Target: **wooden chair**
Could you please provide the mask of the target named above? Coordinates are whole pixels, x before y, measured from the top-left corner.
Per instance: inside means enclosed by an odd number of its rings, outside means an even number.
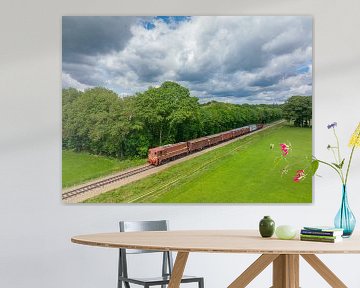
[[[118,288],[122,288],[123,282],[125,287],[126,288],[131,288],[130,283],[139,285],[148,288],[151,286],[160,286],[164,288],[168,285],[172,271],[173,265],[173,261],[171,252],[167,251],[166,252],[145,250],[125,249],[119,249],[118,281]],[[145,278],[129,277],[127,266],[127,254],[140,254],[142,253],[163,253],[162,268],[162,273],[160,277]],[[168,220],[160,220],[158,221],[120,221],[120,232],[149,231],[168,231]],[[185,276],[182,277],[181,283],[198,283],[198,288],[204,288],[204,281],[203,277]]]

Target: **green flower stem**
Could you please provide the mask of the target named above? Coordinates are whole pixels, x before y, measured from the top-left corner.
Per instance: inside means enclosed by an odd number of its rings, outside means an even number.
[[[347,183],[349,171],[352,160],[354,149],[355,151],[355,145],[354,145],[351,151],[351,152],[348,165],[347,168],[346,174],[345,181],[344,185],[348,184]]]
[[[337,143],[338,160],[338,163],[337,163],[339,166],[342,161],[342,159],[340,153],[340,148],[338,136],[337,136],[335,128],[333,128],[333,130]],[[342,169],[339,169],[339,172],[341,175],[342,182],[344,183],[344,177]]]
[[[353,154],[356,146],[356,142],[359,138],[360,136],[360,132],[359,132],[356,138],[355,144],[354,144],[350,155],[349,162],[347,168],[345,180],[344,184],[346,185],[347,183],[349,171],[352,160]]]
[[[338,164],[340,164],[342,160],[340,159],[342,159],[340,153],[340,151],[339,140],[335,130],[335,128],[333,128],[333,132],[335,136],[337,142],[337,146],[336,149],[337,147],[338,157]]]
[[[336,148],[331,148],[331,151],[335,160],[336,163],[339,164],[340,164],[335,154],[335,153],[334,149]]]
[[[322,163],[332,168],[337,172],[340,177],[341,180],[344,185],[345,183],[343,177],[339,170],[339,169],[332,165],[324,161],[317,159],[315,160],[320,161],[318,162]]]

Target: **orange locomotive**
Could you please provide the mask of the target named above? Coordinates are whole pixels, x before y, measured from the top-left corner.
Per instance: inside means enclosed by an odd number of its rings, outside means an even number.
[[[181,142],[179,143],[174,144],[170,144],[150,149],[149,148],[148,155],[148,162],[153,165],[157,166],[160,165],[165,162],[173,160],[177,158],[188,154],[189,153],[188,149],[187,142]]]
[[[216,134],[195,139],[190,140],[186,142],[182,142],[174,144],[170,144],[149,149],[148,154],[148,162],[153,165],[157,166],[169,161],[179,158],[186,155],[206,148],[212,146],[216,145],[222,142],[227,141],[232,139],[254,131],[263,128],[264,124],[255,124],[247,126]]]

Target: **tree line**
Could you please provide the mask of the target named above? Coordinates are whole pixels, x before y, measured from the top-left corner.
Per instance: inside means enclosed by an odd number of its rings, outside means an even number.
[[[297,127],[308,127],[312,126],[312,96],[292,96],[285,102],[282,108],[283,110],[283,115],[285,119],[293,123]]]
[[[100,87],[88,89],[82,92],[73,88],[63,89],[62,94],[62,103],[63,115],[62,122],[63,148],[78,151],[86,151],[93,154],[104,155],[121,158],[128,157],[145,157],[149,148],[188,140],[217,133],[235,128],[257,123],[267,123],[283,118],[281,105],[252,105],[246,104],[238,105],[213,101],[205,104],[200,104],[197,97],[190,96],[190,90],[174,82],[166,81],[159,87],[151,87],[147,90],[132,96],[120,97],[113,91]]]

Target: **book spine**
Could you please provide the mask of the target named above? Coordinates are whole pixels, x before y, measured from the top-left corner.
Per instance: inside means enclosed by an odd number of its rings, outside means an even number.
[[[307,241],[320,242],[335,243],[336,241],[335,239],[331,239],[319,238],[315,238],[301,237],[301,239],[300,237],[301,241]]]
[[[322,239],[334,239],[341,238],[341,236],[338,237],[334,236],[330,236],[314,235],[308,235],[300,234],[301,237],[306,238]]]
[[[306,230],[302,229],[301,232],[301,234],[306,235],[311,235],[328,236],[334,236],[334,232],[330,231],[320,231],[310,230]]]

